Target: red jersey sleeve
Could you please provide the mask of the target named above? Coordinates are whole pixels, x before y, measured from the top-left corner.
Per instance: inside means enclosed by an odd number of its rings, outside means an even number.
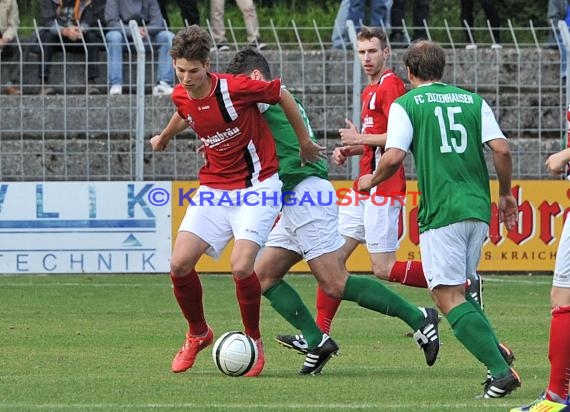
[[[234,76],[230,75],[218,75],[222,78],[227,77],[225,78],[233,77],[233,79],[230,83],[230,90],[235,99],[245,102],[247,104],[255,104],[260,103],[277,104],[281,99],[281,79],[277,79],[270,81],[265,81],[255,80],[245,75],[238,75]]]

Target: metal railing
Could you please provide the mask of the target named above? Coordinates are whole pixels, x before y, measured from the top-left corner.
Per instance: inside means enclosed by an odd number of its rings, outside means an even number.
[[[140,39],[126,46],[124,59],[125,95],[109,96],[107,92],[105,27],[100,26],[99,95],[89,95],[86,53],[72,53],[62,38],[52,63],[48,83],[38,79],[35,70],[43,59],[46,44],[33,44],[24,36],[16,40],[19,56],[15,62],[5,62],[0,53],[0,83],[3,90],[6,84],[5,74],[9,65],[17,65],[19,74],[16,87],[22,94],[18,96],[0,95],[0,180],[11,181],[40,180],[70,180],[195,179],[202,159],[195,151],[197,143],[191,131],[182,134],[173,140],[165,152],[151,153],[147,140],[166,125],[174,109],[168,97],[151,95],[155,79],[156,60],[153,45],[146,52]],[[493,43],[491,27],[470,28],[471,36],[477,39],[477,48],[465,49],[464,27],[451,27],[446,21],[442,27],[424,26],[428,36],[446,47],[448,61],[444,81],[481,93],[493,108],[504,131],[511,140],[515,161],[515,178],[546,178],[542,163],[547,154],[560,149],[566,129],[565,116],[568,70],[561,72],[561,50],[570,46],[568,32],[556,26],[537,28],[530,22],[528,27],[514,27],[508,20],[507,27],[501,28],[502,48],[490,48]],[[340,49],[333,49],[329,40],[332,27],[300,27],[293,20],[290,27],[276,27],[271,20],[262,30],[268,48],[264,51],[275,77],[282,77],[285,83],[304,103],[318,136],[331,152],[338,142],[338,129],[345,126],[344,118],[359,120],[359,93],[367,79],[362,73],[351,40]],[[227,22],[228,38],[234,51],[245,45],[245,28]],[[233,52],[213,52],[211,56],[212,70],[224,72]],[[330,166],[331,178],[352,178],[357,166],[353,162],[345,167]],[[405,72],[401,63],[402,45],[393,44],[390,65],[405,79]],[[550,33],[559,33],[560,42],[554,50],[543,47],[543,39]],[[56,88],[57,95],[37,95],[43,86]],[[404,26],[407,42],[414,28]],[[23,29],[38,34],[40,27]],[[350,37],[354,43],[354,32],[349,27]],[[413,169],[410,165],[408,172],[413,178]]]

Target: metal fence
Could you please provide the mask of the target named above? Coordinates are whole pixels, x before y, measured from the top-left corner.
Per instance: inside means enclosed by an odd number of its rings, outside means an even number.
[[[0,59],[0,84],[5,88],[7,68],[15,64],[19,70],[17,85],[20,95],[0,96],[0,181],[51,180],[148,180],[195,179],[202,158],[195,153],[197,142],[191,130],[174,138],[165,152],[152,153],[147,140],[166,126],[174,110],[169,98],[150,94],[155,81],[156,62],[154,45],[146,52],[134,42],[124,50],[125,95],[116,96],[107,95],[105,30],[101,26],[99,95],[88,94],[86,53],[72,53],[62,39],[52,63],[48,83],[41,81],[36,74],[46,45],[32,42],[25,35],[18,39],[19,57],[13,63]],[[491,27],[470,29],[479,42],[473,47],[456,39],[464,37],[464,27],[452,27],[446,23],[441,27],[424,26],[429,37],[446,47],[448,61],[444,81],[481,93],[494,109],[503,130],[511,140],[514,156],[515,178],[546,178],[543,163],[547,154],[560,149],[565,142],[566,72],[561,66],[561,56],[570,42],[570,37],[563,27],[558,46],[554,49],[544,48],[543,41],[549,33],[559,33],[556,27],[513,27],[510,23],[502,29],[502,48],[494,48]],[[272,24],[263,28],[268,47],[264,52],[270,63],[274,77],[282,77],[285,83],[304,103],[318,136],[330,152],[338,142],[338,129],[345,126],[344,118],[358,119],[360,90],[367,80],[363,75],[351,41],[340,49],[333,49],[330,40],[332,27],[299,27],[292,21],[290,27],[276,27]],[[245,45],[245,29],[228,20],[227,28],[233,51]],[[212,52],[211,60],[213,71],[223,71],[234,52]],[[353,162],[345,167],[330,166],[331,179],[352,178],[356,166]],[[404,49],[393,47],[390,63],[399,75],[406,77],[400,58]],[[37,94],[41,89],[48,86],[55,89],[56,95]],[[404,27],[405,38],[408,42],[414,27]],[[36,33],[41,29],[36,26],[21,31]],[[413,168],[408,163],[408,175],[413,178]],[[354,42],[354,31],[348,28]]]

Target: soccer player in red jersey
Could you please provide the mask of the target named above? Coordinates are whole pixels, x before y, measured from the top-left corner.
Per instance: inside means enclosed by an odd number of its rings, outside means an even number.
[[[398,236],[399,220],[406,189],[405,169],[401,166],[394,176],[369,192],[359,192],[357,188],[358,178],[353,187],[340,202],[339,213],[339,230],[346,240],[342,248],[343,258],[346,261],[360,243],[366,244],[370,256],[373,272],[378,278],[413,286],[427,288],[420,261],[396,261],[396,251],[399,246]],[[339,129],[342,145],[333,151],[333,161],[339,165],[343,165],[348,157],[360,154],[359,167],[359,177],[374,172],[377,163],[383,152],[386,139],[388,113],[391,103],[406,92],[403,81],[387,66],[390,52],[384,31],[379,28],[363,27],[357,37],[358,53],[361,65],[368,77],[369,83],[361,94],[362,107],[361,116],[362,127],[360,134],[351,121],[346,120],[347,128]],[[317,293],[317,323],[323,332],[329,333],[332,320],[341,301],[330,297],[319,287]],[[286,346],[298,347],[303,345],[295,335],[280,335],[276,339]]]
[[[404,168],[400,167],[393,177],[374,188],[368,193],[360,193],[355,185],[342,201],[339,211],[339,230],[346,240],[343,250],[346,261],[360,243],[365,243],[370,256],[373,272],[378,278],[417,287],[427,287],[423,274],[421,261],[396,261],[396,251],[399,247],[398,235],[399,221],[402,204],[401,199],[405,199],[406,183]],[[359,133],[352,121],[346,120],[347,127],[339,130],[343,146],[335,149],[333,156],[335,163],[342,165],[349,156],[360,155],[359,166],[359,176],[374,172],[379,159],[384,151],[389,107],[394,100],[406,92],[403,81],[387,66],[390,53],[385,34],[381,29],[375,28],[363,27],[357,36],[358,52],[361,65],[368,77],[369,83],[361,93],[361,129]],[[322,291],[317,290],[317,323],[327,331],[338,307],[338,302],[327,297]],[[370,199],[362,200],[365,195],[370,195]]]
[[[548,356],[550,363],[550,373],[548,386],[538,399],[526,406],[511,409],[511,412],[527,411],[564,412],[570,411],[569,387],[570,383],[570,219],[566,218],[557,251],[551,293],[552,318],[550,324],[550,332]],[[565,173],[567,164],[570,160],[570,149],[565,149],[550,156],[546,161],[546,166],[549,172],[556,175]]]
[[[174,294],[189,327],[184,344],[172,362],[173,372],[183,372],[192,367],[197,354],[213,342],[213,332],[205,319],[202,301],[202,288],[195,266],[204,253],[217,258],[232,237],[235,241],[230,260],[240,311],[246,334],[255,340],[259,351],[258,361],[246,376],[258,376],[264,367],[263,347],[259,326],[261,292],[259,280],[253,270],[255,257],[270,232],[281,206],[281,183],[277,175],[278,165],[273,137],[269,128],[258,108],[257,103],[279,104],[294,128],[301,148],[301,158],[305,161],[314,161],[321,157],[324,148],[311,141],[293,97],[281,87],[281,81],[277,79],[270,82],[258,81],[245,77],[210,72],[210,37],[204,29],[194,25],[179,32],[174,39],[170,53],[179,83],[174,89],[172,99],[177,109],[165,129],[151,139],[152,150],[163,150],[173,136],[190,126],[203,143],[206,162],[199,171],[200,186],[195,199],[209,199],[188,207],[179,229],[171,259],[171,277],[174,288]],[[241,197],[244,192],[250,193],[246,199]]]

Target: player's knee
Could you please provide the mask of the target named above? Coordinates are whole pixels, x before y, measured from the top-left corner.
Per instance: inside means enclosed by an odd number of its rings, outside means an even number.
[[[247,277],[252,274],[253,270],[253,266],[251,263],[245,262],[240,261],[235,263],[236,264],[232,264],[232,273],[234,277],[239,278],[243,278]]]
[[[384,268],[373,268],[373,272],[376,277],[382,280],[390,280],[389,271]]]
[[[325,294],[332,298],[341,299],[343,295],[344,289],[344,284],[339,282],[332,281],[328,280],[330,281],[320,282],[319,286]]]
[[[551,302],[551,308],[553,309],[563,307],[570,307],[570,288],[561,288],[553,287],[551,290],[551,294],[550,298]]]
[[[181,261],[172,260],[170,266],[170,271],[172,276],[177,277],[181,277],[185,276],[192,271],[193,267],[193,265],[187,262]]]
[[[387,264],[381,263],[373,263],[372,266],[372,270],[374,275],[378,278],[384,280],[389,280],[390,276],[389,277],[390,273],[389,267]]]
[[[430,293],[434,302],[439,310],[445,315],[446,315],[454,308],[465,302],[464,287],[463,285],[459,286],[451,286],[439,285],[434,288]]]

